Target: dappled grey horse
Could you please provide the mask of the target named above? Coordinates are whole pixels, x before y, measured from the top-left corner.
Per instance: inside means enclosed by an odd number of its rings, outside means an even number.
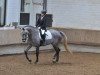
[[[27,53],[29,49],[33,46],[36,47],[36,59],[35,63],[37,63],[39,59],[38,57],[39,55],[39,47],[42,46],[50,45],[50,43],[53,47],[56,53],[55,52],[53,59],[55,60],[52,62],[58,62],[59,60],[59,53],[60,51],[59,44],[63,44],[66,50],[68,50],[71,54],[72,52],[71,51],[67,49],[67,38],[65,34],[63,32],[52,29],[48,29],[48,32],[49,30],[52,36],[52,38],[51,39],[47,39],[45,40],[45,44],[41,44],[41,41],[39,29],[35,27],[31,26],[24,26],[26,27],[22,28],[22,41],[25,42],[27,41],[28,46],[26,50],[25,49],[25,54],[28,61],[31,63],[31,60],[29,58]],[[50,36],[48,34],[45,36]]]

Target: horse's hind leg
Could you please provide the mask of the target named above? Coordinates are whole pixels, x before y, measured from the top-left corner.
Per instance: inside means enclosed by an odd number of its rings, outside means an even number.
[[[53,46],[56,52],[53,58],[53,59],[57,58],[56,59],[55,61],[52,62],[55,63],[59,61],[59,54],[60,50],[59,47],[55,46]]]
[[[57,63],[59,60],[59,54],[60,50],[58,46],[56,52],[57,55],[56,60]]]
[[[57,55],[56,52],[53,57],[53,59],[55,59]]]
[[[31,45],[29,45],[25,51],[24,50],[26,58],[31,64],[31,61],[28,56],[27,54],[28,50],[33,46]]]
[[[35,63],[36,65],[39,59],[38,56],[39,58],[39,47],[36,47],[36,59]]]

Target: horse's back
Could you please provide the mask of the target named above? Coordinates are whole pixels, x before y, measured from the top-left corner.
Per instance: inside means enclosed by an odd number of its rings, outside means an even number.
[[[50,31],[52,35],[59,36],[61,36],[60,31],[53,29],[49,29],[49,31]]]

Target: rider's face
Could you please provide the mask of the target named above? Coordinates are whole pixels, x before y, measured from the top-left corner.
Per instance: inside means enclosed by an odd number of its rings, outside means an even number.
[[[41,12],[41,16],[44,16],[43,12],[42,14]]]

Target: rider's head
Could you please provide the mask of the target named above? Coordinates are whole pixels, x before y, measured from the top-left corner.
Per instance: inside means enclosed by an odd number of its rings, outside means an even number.
[[[47,13],[46,10],[42,10],[41,13],[41,15],[45,15]]]

